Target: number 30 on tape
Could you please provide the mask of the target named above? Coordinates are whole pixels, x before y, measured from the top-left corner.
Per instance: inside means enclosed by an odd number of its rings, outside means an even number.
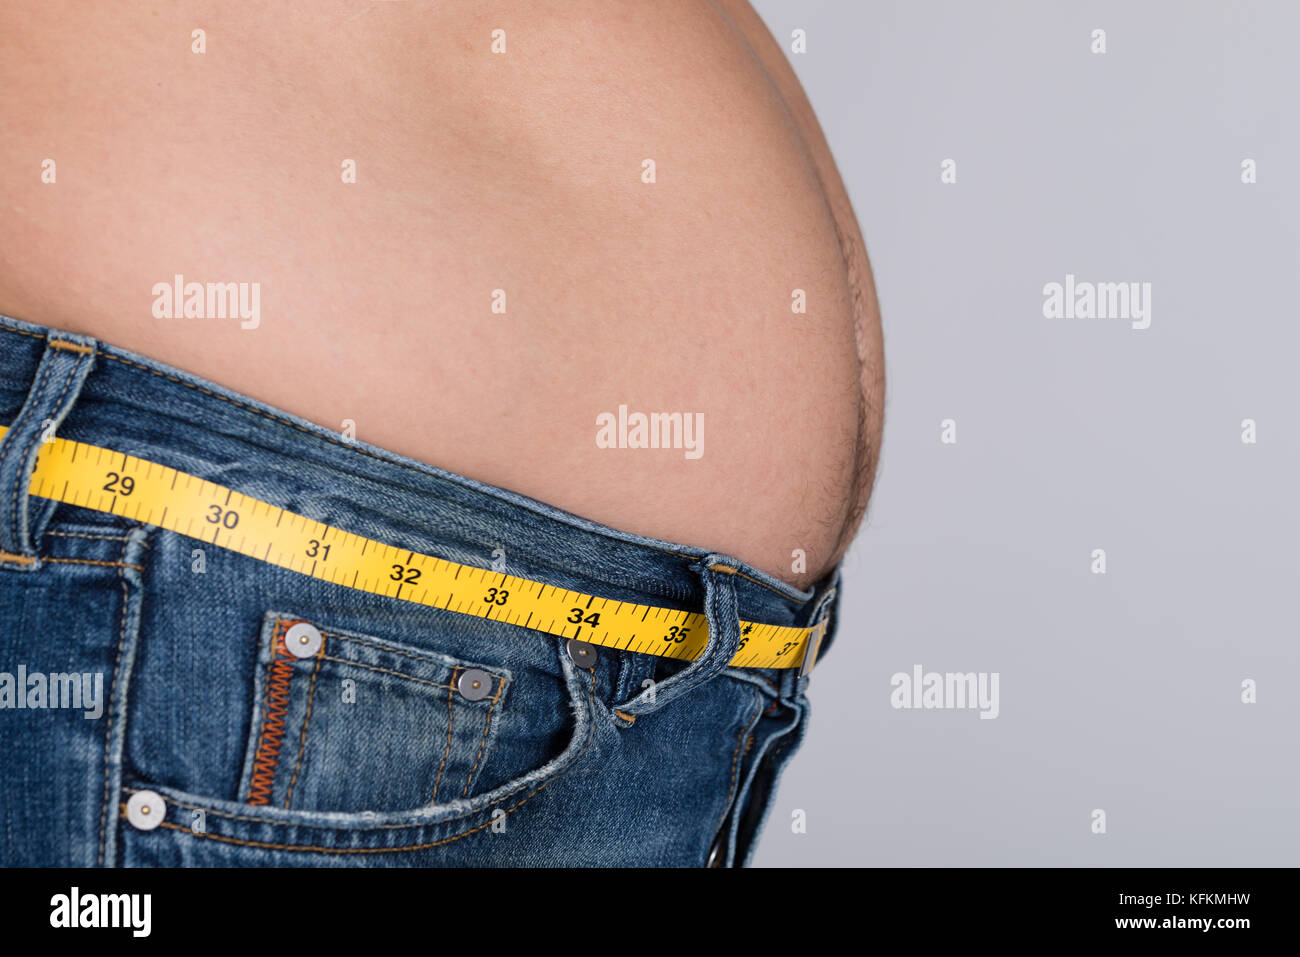
[[[99,446],[55,438],[42,444],[30,486],[31,494],[159,527],[333,584],[450,611],[509,623],[606,647],[685,660],[697,658],[707,643],[707,620],[698,613],[625,602],[572,591],[475,566],[467,566],[352,534],[175,469]],[[809,628],[741,622],[741,647],[730,663],[733,667],[809,669],[825,629],[825,623]]]

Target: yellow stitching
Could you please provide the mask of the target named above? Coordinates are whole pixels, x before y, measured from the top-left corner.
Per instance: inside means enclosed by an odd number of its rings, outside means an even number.
[[[731,802],[734,795],[737,776],[737,761],[740,755],[742,741],[759,719],[763,708],[763,701],[762,696],[755,692],[758,701],[758,705],[753,716],[742,726],[733,755],[731,766],[729,791],[724,804],[723,814],[714,830],[720,831],[731,808]]]
[[[20,494],[24,490],[21,483],[14,483],[11,503],[11,527],[16,529],[18,525],[18,501]],[[40,374],[32,388],[32,394],[42,393],[51,368],[53,364],[44,362],[43,358],[39,368]],[[25,461],[37,441],[41,436],[41,431],[35,431],[22,452],[21,460]],[[61,407],[63,396],[72,377],[66,377],[65,382],[64,393],[61,393],[56,403],[56,407]],[[14,422],[16,426],[21,419],[21,414]],[[10,437],[8,431],[5,437]]]
[[[322,631],[323,635],[361,644],[389,653],[428,662],[435,664],[446,664],[431,655],[414,652],[407,652],[391,648],[379,642],[333,632]]]
[[[194,837],[203,838],[244,846],[289,851],[301,851],[340,854],[390,853],[417,851],[448,844],[491,826],[495,822],[495,818],[460,834],[434,842],[391,848],[332,848],[308,845],[290,845],[252,841],[216,835],[204,832],[196,832],[189,828],[163,821],[160,826],[186,833]],[[547,786],[547,782],[541,785],[530,794],[515,805],[505,810],[505,814],[511,813],[529,800]],[[120,806],[125,810],[125,803]]]
[[[50,563],[67,563],[124,568],[130,568],[140,572],[144,572],[142,566],[127,563],[102,560],[97,560],[66,558],[59,558],[47,557],[43,560]]]
[[[432,796],[429,803],[436,804],[437,793],[443,771],[450,752],[454,719],[453,710],[453,695],[452,688],[455,682],[456,669],[452,670],[451,683],[448,687],[448,726],[445,751],[436,778]]]
[[[103,866],[107,827],[107,812],[109,805],[109,793],[111,777],[109,773],[109,759],[111,752],[114,710],[113,687],[110,685],[109,706],[109,717],[106,730],[104,765],[104,791],[100,827],[100,837],[97,858],[97,866]],[[113,686],[120,680],[120,669],[122,649],[125,636],[126,619],[129,596],[126,582],[119,571],[119,579],[123,592],[123,602],[120,631],[113,672]],[[123,556],[127,546],[123,544]]]
[[[348,659],[329,656],[323,656],[324,660],[391,675],[411,681],[425,684],[438,689],[455,688],[450,685],[444,685],[397,671]],[[324,636],[333,637],[348,641],[353,641],[368,645],[378,649],[402,656],[403,652],[392,650],[371,642],[329,632],[322,632]],[[442,664],[437,659],[405,654],[405,657],[409,657],[417,660],[427,661],[434,664]],[[453,666],[453,677],[459,668],[459,666]],[[504,677],[492,675],[505,683]]]
[[[737,574],[753,583],[773,592],[783,599],[802,606],[813,600],[817,595],[811,596],[807,599],[802,600],[791,598],[772,588],[769,584],[765,583],[742,571],[736,570]]]
[[[72,384],[75,375],[67,374],[64,378],[64,384],[54,404],[55,409],[63,408],[63,400]],[[20,484],[15,484],[11,508],[11,513],[14,524],[12,527],[17,527],[18,500],[20,491],[27,492]],[[41,431],[34,431],[22,453],[22,460],[25,460],[41,437]],[[42,359],[42,364],[46,369],[35,388],[36,393],[43,391],[44,383],[48,377],[49,368],[53,367],[53,363],[46,363]]]
[[[391,648],[374,640],[368,640],[363,638],[337,633],[322,630],[322,635],[329,637],[334,637],[344,641],[354,642],[378,649],[384,652],[447,667],[459,667],[454,664],[450,665],[438,658],[430,654],[424,654],[417,652],[408,652]]]
[[[128,535],[110,535],[95,533],[79,533],[56,530],[47,530],[44,534],[54,536],[115,540],[120,541],[125,539]]]
[[[309,687],[305,715],[300,737],[300,750],[286,795],[285,809],[288,809],[302,761],[305,748],[305,741],[310,721],[314,696],[314,690],[323,657],[324,644],[323,641],[318,652],[316,664]]]
[[[111,541],[127,541],[129,537],[129,533],[122,535],[113,535],[90,533],[81,533],[56,530],[47,530],[43,534],[47,536],[72,537],[82,539],[102,540]],[[145,541],[141,541],[137,543],[142,547],[148,548],[152,547]]]
[[[324,660],[395,676],[414,682],[421,683],[440,689],[451,687],[419,678],[400,672],[354,661],[330,656],[323,656]]]
[[[483,736],[481,740],[475,763],[471,770],[461,797],[468,796],[469,789],[482,757],[487,738],[491,725],[492,713],[499,699],[504,688],[504,682],[498,684],[498,688],[489,706],[486,716]]]

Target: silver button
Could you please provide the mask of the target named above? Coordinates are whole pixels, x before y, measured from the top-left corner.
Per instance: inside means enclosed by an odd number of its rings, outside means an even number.
[[[136,828],[145,831],[154,829],[164,822],[166,807],[164,799],[156,792],[149,790],[143,790],[132,793],[127,802],[126,814],[128,822]]]
[[[320,631],[314,626],[307,622],[297,622],[288,629],[284,637],[285,646],[290,654],[298,658],[305,658],[314,657],[320,649],[323,642],[323,638]]]
[[[592,667],[599,658],[595,647],[589,643],[574,639],[568,639],[566,643],[566,651],[573,662],[581,667]]]
[[[464,671],[457,680],[457,688],[462,697],[469,701],[477,701],[486,697],[491,691],[493,684],[493,679],[490,674],[480,669],[471,668]]]

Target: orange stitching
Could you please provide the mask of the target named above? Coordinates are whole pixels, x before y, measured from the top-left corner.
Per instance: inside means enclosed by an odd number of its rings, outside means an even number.
[[[305,741],[310,721],[314,696],[314,690],[320,670],[325,646],[323,641],[317,655],[316,668],[313,671],[306,704],[306,711],[300,738],[300,748],[286,796],[284,808],[288,809],[301,765],[305,749]]]
[[[720,831],[731,808],[731,802],[735,792],[737,773],[737,761],[740,755],[742,743],[752,727],[756,724],[762,712],[763,702],[762,696],[755,692],[756,697],[758,697],[758,704],[753,716],[742,726],[733,755],[731,764],[729,792],[724,803],[724,810],[714,831]]]
[[[457,835],[435,842],[391,848],[333,848],[309,845],[291,845],[250,841],[202,832],[163,821],[160,826],[188,834],[192,837],[210,839],[237,845],[289,851],[315,851],[323,853],[347,854],[354,853],[389,853],[421,850],[450,843],[490,826],[494,820],[489,820],[483,824]],[[589,692],[589,728],[588,737],[581,752],[574,758],[570,768],[580,762],[594,739],[596,728],[594,704],[595,667],[590,670],[592,682]],[[506,815],[511,813],[531,799],[552,783],[553,779],[544,782],[516,804],[505,810]],[[212,809],[206,813],[235,820],[247,820],[261,824],[277,824],[272,821],[236,816]],[[201,808],[175,801],[176,806],[197,809]],[[421,825],[387,825],[381,827],[417,827]],[[120,807],[124,813],[126,805],[122,803]],[[468,812],[464,817],[476,812]]]
[[[483,735],[473,768],[470,773],[461,796],[467,797],[474,776],[481,760],[491,724],[492,713],[504,689],[504,682],[501,681],[488,709],[486,716]]]
[[[455,684],[455,679],[458,669],[454,667],[448,688],[448,727],[445,751],[435,781],[432,797],[428,803],[435,804],[442,774],[450,752],[453,723],[453,688]]]
[[[93,347],[75,343],[70,341],[50,338],[48,344],[50,348],[61,349],[86,354],[90,354],[94,352]]]
[[[36,559],[33,557],[0,551],[0,561],[13,562],[26,565],[35,563]]]
[[[290,684],[293,673],[293,658],[284,645],[282,627],[287,622],[278,618],[274,634],[275,657],[270,665],[265,700],[264,719],[254,760],[247,801],[248,805],[266,805],[270,803],[276,768],[286,729],[285,718],[288,712]]]

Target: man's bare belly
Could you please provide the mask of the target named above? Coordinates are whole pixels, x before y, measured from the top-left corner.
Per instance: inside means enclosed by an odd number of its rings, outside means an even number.
[[[659,3],[425,3],[352,0],[334,3],[3,4],[0,9],[0,313],[95,336],[212,379],[336,430],[353,421],[358,438],[631,532],[721,550],[795,584],[809,584],[838,559],[861,513],[863,443],[875,443],[861,357],[864,318],[853,300],[833,216],[797,128],[743,37],[720,10],[705,2]],[[158,317],[177,274],[190,282],[257,284],[256,318]],[[676,413],[703,431],[678,432],[678,448],[605,448],[635,438],[636,413]],[[205,30],[206,53],[192,52],[194,29]],[[495,29],[505,30],[505,53],[491,52]],[[53,159],[54,183],[41,181],[44,161]],[[792,310],[796,289],[807,299],[806,313]]]

